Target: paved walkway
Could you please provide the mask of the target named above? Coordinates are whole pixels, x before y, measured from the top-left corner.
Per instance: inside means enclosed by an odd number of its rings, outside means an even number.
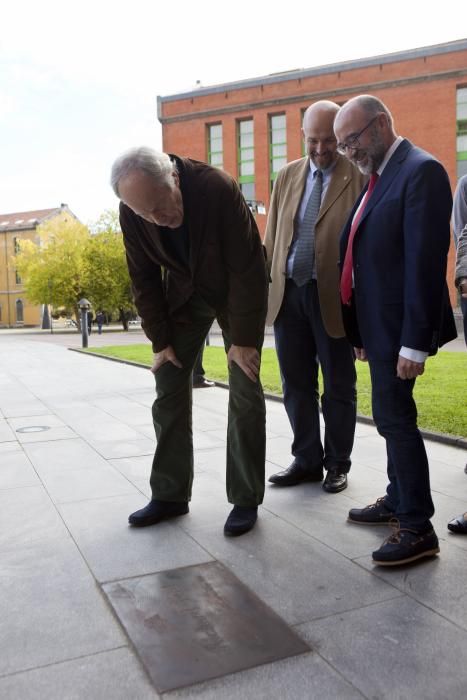
[[[194,393],[195,485],[190,515],[143,531],[127,528],[127,514],[145,503],[149,495],[148,478],[154,445],[150,409],[153,398],[153,377],[145,370],[67,351],[61,343],[37,335],[0,334],[0,650],[0,696],[2,700],[135,699],[158,698],[132,646],[103,594],[102,583],[218,560],[251,589],[311,646],[310,652],[163,695],[167,699],[231,700],[441,699],[464,699],[467,687],[467,538],[448,534],[445,522],[467,508],[466,451],[437,443],[428,443],[436,514],[433,521],[441,540],[441,555],[431,561],[398,570],[382,570],[372,567],[370,554],[386,534],[386,528],[357,527],[345,521],[349,507],[367,504],[385,492],[385,446],[372,427],[358,424],[349,489],[338,495],[326,495],[317,483],[287,489],[268,488],[256,529],[239,539],[225,539],[221,531],[229,510],[224,491],[225,439],[227,392],[219,387]],[[289,464],[290,432],[282,404],[268,402],[268,475]]]

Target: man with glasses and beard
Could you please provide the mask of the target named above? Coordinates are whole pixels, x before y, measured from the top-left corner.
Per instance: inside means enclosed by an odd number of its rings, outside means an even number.
[[[327,472],[323,487],[330,494],[346,489],[355,429],[356,411],[356,380],[353,349],[345,337],[339,295],[338,249],[340,232],[350,211],[366,180],[357,169],[337,153],[333,125],[339,106],[333,102],[321,101],[309,106],[304,115],[302,132],[308,156],[287,164],[279,173],[273,191],[266,232],[265,243],[271,274],[267,323],[274,324],[275,339],[282,380],[285,406],[293,431],[292,453],[294,460],[288,468],[270,477],[269,481],[278,486],[291,486],[308,481],[320,482],[323,478],[323,466]],[[325,425],[324,441],[320,434],[318,372],[320,365],[323,377],[322,409]]]
[[[338,112],[334,125],[338,150],[371,179],[350,215],[341,237],[341,295],[346,331],[359,359],[368,360],[371,375],[373,417],[378,431],[386,440],[389,484],[385,495],[369,506],[349,510],[349,522],[371,525],[393,524],[393,532],[373,554],[373,561],[380,566],[402,564],[439,553],[438,540],[430,521],[434,511],[430,488],[428,462],[424,444],[417,426],[417,410],[413,396],[414,380],[424,372],[426,358],[457,335],[446,283],[446,267],[450,239],[451,189],[446,171],[435,158],[396,134],[390,112],[380,100],[372,96],[362,95],[349,100]]]

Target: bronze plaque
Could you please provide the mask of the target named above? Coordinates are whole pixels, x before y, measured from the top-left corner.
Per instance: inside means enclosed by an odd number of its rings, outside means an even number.
[[[229,571],[217,562],[212,562],[104,584],[103,589],[148,672],[158,692],[169,691],[309,651],[309,646],[275,613]]]

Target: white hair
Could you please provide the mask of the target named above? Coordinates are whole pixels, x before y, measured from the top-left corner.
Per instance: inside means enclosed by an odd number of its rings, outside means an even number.
[[[174,182],[172,174],[177,171],[175,163],[171,161],[169,156],[165,153],[157,151],[149,147],[142,146],[129,149],[120,155],[115,161],[112,166],[110,183],[115,194],[120,198],[119,189],[119,182],[133,170],[139,170],[152,178],[158,183],[172,186]]]

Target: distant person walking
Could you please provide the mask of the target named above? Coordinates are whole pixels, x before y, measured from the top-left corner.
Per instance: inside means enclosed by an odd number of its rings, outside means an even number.
[[[98,329],[98,335],[102,334],[102,331],[103,325],[105,321],[105,317],[104,313],[100,310],[96,313],[96,322]]]

